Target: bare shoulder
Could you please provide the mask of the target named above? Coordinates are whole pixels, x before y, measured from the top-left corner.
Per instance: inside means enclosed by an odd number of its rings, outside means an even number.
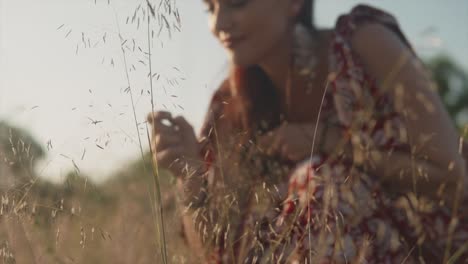
[[[390,28],[382,24],[366,24],[356,30],[351,43],[353,51],[360,59],[367,72],[374,77],[380,89],[387,91],[395,98],[395,109],[408,119],[406,123],[407,132],[413,146],[417,146],[429,160],[446,168],[450,161],[456,161],[456,167],[461,171],[464,165],[458,152],[458,134],[453,123],[438,94],[432,83],[432,79],[429,73],[402,36]]]
[[[402,47],[406,48],[402,40],[391,29],[384,25],[380,23],[368,23],[359,27],[354,33],[352,39],[352,44],[354,48],[359,49],[363,47],[367,47],[371,44],[393,44],[393,45],[397,44]]]
[[[409,46],[396,32],[382,24],[378,23],[370,23],[361,26],[357,29],[352,38],[351,43],[353,50],[366,66],[368,71],[378,80],[385,80],[388,76],[389,73],[398,74],[395,71],[403,70],[404,66],[411,62],[413,64],[417,62],[417,58]]]

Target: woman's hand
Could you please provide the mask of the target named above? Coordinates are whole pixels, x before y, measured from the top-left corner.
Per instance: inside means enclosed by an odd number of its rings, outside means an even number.
[[[161,111],[148,114],[147,120],[152,126],[152,136],[151,145],[154,157],[157,161],[158,165],[171,171],[174,175],[179,176],[184,172],[184,169],[192,170],[193,169],[197,169],[201,164],[199,160],[199,145],[192,126],[181,116],[173,117],[169,112]]]
[[[273,155],[280,156],[281,158],[296,162],[306,159],[310,156],[312,148],[315,125],[311,123],[300,124],[296,123],[283,123],[282,125],[260,137],[258,141],[258,146],[269,155]]]

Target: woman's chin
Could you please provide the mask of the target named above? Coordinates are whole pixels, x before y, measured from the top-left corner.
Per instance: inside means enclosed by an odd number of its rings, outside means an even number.
[[[234,53],[230,51],[228,52],[229,54],[230,60],[233,65],[240,67],[247,67],[256,64],[256,63],[252,58],[247,56],[243,56],[239,54]]]

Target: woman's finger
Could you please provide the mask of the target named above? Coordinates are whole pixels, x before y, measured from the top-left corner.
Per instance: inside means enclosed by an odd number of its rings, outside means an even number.
[[[172,120],[172,116],[170,112],[164,111],[157,111],[155,112],[150,112],[147,116],[147,121],[151,124],[156,123],[154,122],[159,122],[164,119]]]
[[[154,139],[154,149],[159,152],[170,147],[174,147],[180,144],[181,140],[179,136],[175,133],[173,134],[167,134],[161,135],[163,134],[157,134]]]
[[[159,135],[167,136],[168,135],[173,135],[177,133],[177,132],[175,129],[175,127],[166,125],[161,123],[154,123],[153,126],[153,134],[154,136]]]
[[[170,148],[160,151],[156,153],[156,157],[159,165],[166,168],[169,168],[172,163],[176,162],[182,158],[183,152],[183,147],[179,146],[175,146],[177,147]]]
[[[174,130],[172,123],[172,117],[171,113],[164,111],[159,111],[157,112],[152,112],[148,114],[147,118],[148,122],[152,125],[153,134],[156,134],[161,131],[164,132],[171,132],[171,130]]]
[[[176,127],[173,121],[173,119],[172,115],[168,112],[158,112],[154,117],[153,121],[151,123],[155,132],[162,129],[169,128],[171,132],[172,131],[176,131]]]
[[[173,124],[177,127],[179,131],[177,132],[181,133],[181,136],[185,138],[195,137],[194,130],[192,126],[189,124],[185,118],[181,116],[178,116],[172,119]]]

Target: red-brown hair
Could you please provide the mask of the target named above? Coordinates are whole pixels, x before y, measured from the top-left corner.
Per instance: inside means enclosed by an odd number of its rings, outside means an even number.
[[[280,122],[280,101],[271,81],[264,71],[260,67],[255,65],[247,68],[232,66],[229,81],[233,102],[227,111],[234,114],[232,117],[235,124],[245,131],[251,136],[254,131],[264,132],[277,126]],[[313,21],[313,0],[304,0],[303,6],[298,16],[297,21],[302,24],[313,33],[315,29]],[[265,126],[261,126],[262,121],[264,121]]]

